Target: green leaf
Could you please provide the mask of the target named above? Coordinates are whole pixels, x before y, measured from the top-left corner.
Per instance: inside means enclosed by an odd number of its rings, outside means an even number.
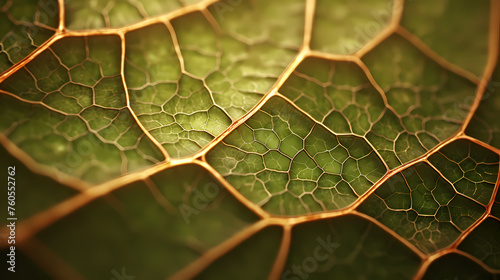
[[[24,187],[18,189],[16,193],[16,199],[22,201],[23,205],[29,205],[29,207],[20,207],[17,211],[17,217],[20,221],[25,220],[40,212],[46,210],[55,205],[73,197],[74,195],[78,194],[78,190],[66,186],[50,178],[35,173],[30,170],[8,152],[4,147],[0,147],[1,168],[6,171],[9,166],[16,166],[16,172],[20,174],[30,174],[30,176],[22,176],[16,178],[16,184]],[[0,217],[4,222],[8,217],[7,211],[2,211],[0,213]],[[2,199],[7,197],[2,194]]]
[[[478,76],[482,75],[488,58],[489,12],[490,8],[490,2],[483,0],[479,1],[474,5],[469,5],[468,0],[460,0],[451,2],[425,0],[421,1],[411,1],[406,3],[402,20],[401,25],[417,36],[435,52],[450,62],[460,66]],[[462,55],[466,52],[471,55]],[[440,28],[433,28],[438,25]],[[463,20],[465,16],[468,20]]]
[[[10,93],[1,95],[0,130],[14,143],[31,156],[36,161],[64,173],[92,182],[102,182],[127,172],[143,169],[162,160],[162,156],[159,150],[140,128],[126,106],[126,98],[120,75],[120,45],[118,36],[96,36],[63,39],[52,46],[2,83],[0,89]],[[67,52],[65,48],[71,48],[72,52]],[[110,56],[110,50],[115,54]]]
[[[452,243],[461,233],[479,219],[486,209],[479,204],[461,196],[457,196],[454,188],[427,164],[417,164],[416,166],[410,167],[386,181],[377,191],[362,204],[359,210],[377,219],[426,253],[432,252],[445,247]]]
[[[234,249],[219,259],[194,279],[232,279],[236,278],[241,279],[265,279],[270,272],[273,262],[276,257],[279,247],[282,233],[280,227],[269,227],[257,233]],[[256,265],[260,269],[254,269]],[[247,273],[242,274],[243,270]]]
[[[121,0],[111,2],[102,0],[92,1],[65,0],[66,18],[66,26],[70,29],[90,29],[115,27],[120,27],[136,23],[142,20],[150,18],[174,11],[188,4],[193,4],[201,0],[177,1],[163,1],[157,0],[139,1],[135,0],[131,1]]]
[[[433,262],[429,267],[423,279],[458,279],[462,278],[469,279],[495,279],[499,276],[491,274],[485,270],[479,265],[468,258],[464,256],[457,254],[447,254]]]
[[[489,203],[497,181],[499,165],[499,155],[474,143],[464,140],[458,140],[446,146],[437,153],[432,155],[429,159],[432,164],[437,167],[446,179],[453,184],[457,192],[484,205]]]
[[[389,23],[391,19],[393,11],[393,1],[387,0],[379,0],[371,1],[362,5],[358,2],[349,1],[345,0],[341,1],[318,0],[316,4],[315,19],[312,34],[311,48],[318,50],[338,54],[350,54],[357,51],[382,31]],[[335,34],[333,37],[326,34]]]
[[[498,176],[499,162],[498,155],[477,145],[467,141],[459,140],[446,146],[430,157],[433,167],[425,163],[420,163],[410,167],[393,176],[383,184],[360,206],[359,210],[377,219],[426,253],[444,248],[456,240],[460,234],[481,217],[486,211],[485,207],[490,201],[494,186],[491,181],[495,182]]]
[[[417,271],[420,261],[417,255],[412,252],[383,230],[367,221],[355,216],[347,216],[334,219],[314,222],[299,225],[294,228],[291,247],[283,275],[286,279],[325,279],[342,279],[366,277],[372,279],[411,279],[412,274]]]
[[[500,97],[498,93],[500,90],[500,64],[497,60],[497,66],[495,71],[492,76],[490,81],[487,85],[484,94],[481,99],[481,102],[466,131],[467,134],[475,138],[493,146],[493,147],[500,148],[500,124],[497,120],[496,108],[500,108]]]
[[[0,250],[4,257],[5,278],[40,279],[391,279],[497,279],[500,275],[500,176],[499,67],[500,1],[417,1],[237,0],[91,0],[0,0],[0,164],[4,187],[0,194]]]
[[[500,218],[500,192],[497,191],[497,194],[493,203],[493,206],[491,210],[491,215],[497,218]]]
[[[408,42],[395,35],[382,42],[363,58],[375,80],[384,91],[387,97],[388,109],[379,120],[375,122],[367,138],[380,153],[389,166],[393,168],[416,158],[422,155],[442,141],[454,135],[467,115],[474,98],[475,85],[469,81],[443,68],[419,51]]]
[[[207,160],[217,170],[236,188],[251,201],[273,214],[286,215],[294,215],[318,212],[343,208],[349,205],[368,190],[373,184],[385,174],[386,170],[382,162],[365,140],[355,136],[337,136],[295,109],[280,98],[273,98],[267,102],[261,110],[255,114],[242,126],[233,132],[208,154]]]
[[[231,196],[208,173],[198,166],[190,165],[173,168],[157,174],[147,181],[137,181],[124,188],[111,193],[89,204],[38,234],[37,238],[63,258],[79,273],[88,278],[99,278],[103,275],[108,275],[112,268],[126,267],[128,272],[135,276],[150,279],[163,279],[190,263],[211,248],[216,246],[256,220],[255,216]],[[75,236],[80,236],[76,243]]]
[[[172,21],[170,30],[163,24],[152,25],[127,34],[125,78],[130,91],[132,108],[146,128],[165,148],[172,157],[184,157],[195,153],[208,144],[231,124],[233,120],[248,112],[271,87],[279,74],[283,71],[293,56],[292,48],[298,48],[300,41],[300,29],[292,28],[302,20],[302,13],[294,12],[303,9],[298,0],[286,9],[273,10],[273,6],[267,6],[262,3],[247,8],[252,12],[245,13],[245,3],[235,7],[231,2],[216,3],[209,8],[218,23],[211,22],[214,18],[208,18],[200,12],[191,13]],[[271,17],[287,17],[293,26],[278,24],[263,16],[267,14]],[[258,33],[245,27],[245,22],[261,25],[263,33]],[[275,41],[274,34],[288,35],[286,40]],[[221,29],[219,34],[211,24]],[[176,51],[174,45],[178,43],[180,50]],[[236,29],[242,35],[235,36]],[[261,38],[262,34],[267,34],[268,38]]]
[[[56,1],[48,0],[41,0],[37,1],[31,0],[26,0],[12,1],[2,0],[0,3],[0,72],[2,72],[20,61],[40,46],[52,36],[58,26],[59,9]]]
[[[370,83],[365,74],[354,62],[335,62],[317,58],[307,58],[298,67],[279,91],[283,94],[317,121],[321,122],[335,133],[348,133],[365,136],[375,121],[381,117],[382,113],[386,110],[381,96]]]
[[[499,255],[500,249],[500,223],[497,219],[489,218],[482,223],[460,244],[459,249],[472,255],[479,259],[485,264],[494,269],[500,269],[500,263]]]

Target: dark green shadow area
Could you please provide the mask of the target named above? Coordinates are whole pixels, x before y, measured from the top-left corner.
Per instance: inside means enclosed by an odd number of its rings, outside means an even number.
[[[63,185],[48,177],[34,173],[30,170],[22,163],[8,152],[4,147],[0,145],[0,167],[1,177],[5,184],[5,189],[0,192],[0,197],[1,205],[5,205],[5,209],[0,210],[0,217],[2,225],[4,224],[8,215],[7,208],[8,204],[8,167],[11,166],[15,167],[15,173],[14,180],[9,180],[15,183],[15,214],[19,222],[26,219],[63,201],[79,193],[74,189]]]
[[[240,203],[212,178],[208,172],[196,165],[188,165],[169,169],[152,177],[149,186],[142,180],[123,187],[106,196],[92,202],[54,224],[37,235],[44,244],[80,274],[89,279],[111,279],[113,270],[120,272],[124,268],[127,274],[142,279],[165,279],[200,257],[210,249],[220,244],[258,219],[254,214]]]
[[[15,254],[15,266],[14,268],[15,272],[11,272],[8,268],[12,266],[6,262],[11,258],[6,255],[10,253],[10,250],[5,249],[0,251],[0,261],[2,261],[2,265],[0,275],[1,279],[23,280],[24,279],[49,280],[53,279],[36,265],[35,263],[17,248],[16,247]]]
[[[481,223],[478,227],[474,229],[460,245],[460,246],[457,248],[474,256],[493,269],[500,269],[500,221],[493,218],[488,218]]]
[[[229,280],[236,279],[248,280],[257,279],[267,279],[273,265],[279,249],[283,231],[279,226],[273,226],[264,229],[239,245],[231,251],[220,258],[194,279],[209,279],[220,280],[225,279]]]
[[[408,248],[379,227],[357,216],[348,215],[337,218],[317,221],[301,224],[295,227],[292,232],[292,240],[288,259],[283,273],[282,279],[369,279],[412,279],[420,264],[420,258]]]
[[[469,259],[461,255],[457,254],[448,254],[434,261],[428,268],[425,274],[422,279],[424,280],[445,279],[479,279],[483,280],[498,279],[499,275],[494,275],[484,270],[481,266]]]

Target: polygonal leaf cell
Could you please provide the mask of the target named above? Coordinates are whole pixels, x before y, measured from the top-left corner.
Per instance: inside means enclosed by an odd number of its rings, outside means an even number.
[[[65,0],[66,26],[70,29],[90,29],[115,27],[120,27],[136,23],[143,20],[177,10],[188,4],[193,4],[202,0],[174,1],[148,0],[143,1],[133,0],[117,0],[113,1],[97,0],[93,1]]]
[[[190,165],[169,169],[143,181],[139,181],[126,186],[90,203],[39,233],[36,237],[46,246],[83,276],[89,279],[98,279],[105,275],[110,275],[110,270],[125,267],[130,274],[142,279],[164,279],[191,263],[209,250],[226,240],[255,221],[257,217],[234,198],[204,170],[200,166]]]
[[[150,26],[140,30],[128,33],[126,37],[126,63],[125,72],[127,84],[129,89],[132,108],[145,128],[158,140],[172,157],[182,157],[196,152],[207,144],[231,124],[231,120],[221,108],[213,103],[213,98],[209,91],[204,85],[203,80],[181,72],[181,68],[168,29],[164,24]]]
[[[29,0],[2,0],[0,3],[0,73],[6,70],[11,66],[20,61],[50,38],[55,32],[58,26],[59,18],[59,7],[57,1],[49,0],[41,0],[37,1]]]
[[[498,0],[455,1],[347,0],[0,0],[0,143],[1,170],[15,164],[17,236],[16,244],[16,275],[23,279],[168,279],[172,277],[206,279],[463,279],[496,279],[500,277],[500,211],[499,172],[500,124],[498,120],[500,71],[494,60],[498,49]],[[7,210],[0,212],[0,236],[8,235]],[[488,85],[483,77],[496,67]],[[255,205],[270,214],[255,215]],[[1,254],[7,254],[7,244],[0,242]],[[7,201],[8,192],[0,192],[0,201]],[[470,120],[463,136],[464,120]]]
[[[298,225],[293,228],[289,255],[281,279],[295,280],[302,279],[411,279],[420,264],[420,258],[412,251],[382,229],[357,216],[345,216],[337,218],[311,222]]]
[[[312,32],[311,45],[311,49],[337,54],[352,54],[359,50],[384,29],[389,23],[394,13],[393,0],[378,0],[362,3],[358,1],[346,0],[337,1],[323,0],[316,1],[314,23]]]
[[[488,266],[493,269],[500,269],[500,223],[499,219],[489,218],[485,220],[474,229],[459,246],[459,249],[472,255]]]
[[[471,72],[477,76],[482,76],[488,57],[489,18],[491,6],[491,1],[484,0],[476,1],[472,6],[468,0],[444,1],[422,0],[424,1],[406,1],[404,11],[401,22],[401,25],[406,28],[431,48],[435,52],[450,62],[459,66]],[[469,55],[462,55],[465,53]]]
[[[364,139],[354,136],[337,136],[315,122],[280,98],[276,97],[271,99],[243,125],[229,135],[209,153],[207,159],[209,163],[246,197],[270,213],[281,215],[294,215],[340,209],[346,207],[367,191],[373,184],[385,174],[386,169],[380,159]]]
[[[217,260],[195,278],[196,279],[230,280],[235,279],[249,280],[258,279],[267,279],[271,270],[279,249],[281,242],[282,233],[283,231],[281,227],[273,226],[264,229],[256,233],[229,252]],[[257,265],[258,269],[254,269]]]
[[[492,177],[495,183],[498,173],[498,155],[469,142],[459,140],[450,144],[431,156],[430,161],[436,169],[425,163],[419,163],[406,169],[390,178],[383,184],[360,206],[360,210],[377,219],[413,244],[424,252],[429,253],[443,248],[451,244],[462,232],[468,228],[483,215],[486,210],[485,205],[490,201],[494,186],[491,182]]]
[[[379,152],[390,167],[392,168],[422,155],[442,141],[454,135],[458,130],[466,117],[475,97],[476,88],[475,84],[443,68],[434,62],[401,37],[395,35],[390,37],[376,47],[363,58],[375,80],[385,93],[388,105],[391,109],[384,112],[382,117],[374,123],[366,138]]]
[[[93,182],[101,182],[124,173],[141,169],[163,160],[162,154],[136,123],[126,105],[126,98],[120,73],[120,45],[118,36],[98,36],[94,37],[73,37],[60,40],[6,80],[0,86],[0,90],[5,93],[0,96],[0,131],[37,162],[54,168],[61,172]]]
[[[498,154],[467,140],[457,140],[444,147],[430,157],[429,161],[438,168],[441,173],[447,180],[453,184],[457,192],[483,205],[487,205],[490,201],[498,178],[499,160]]]
[[[293,59],[302,43],[304,30],[304,19],[305,1],[299,0],[280,0],[276,1],[258,0],[256,1],[219,1],[208,7],[211,14],[220,28],[220,34],[217,41],[218,57],[217,71],[207,74],[206,83],[213,94],[215,102],[226,110],[233,120],[242,116],[252,108],[272,86]],[[190,23],[179,19],[179,24],[188,24]],[[200,52],[200,47],[189,50]],[[196,56],[206,55],[202,53]]]
[[[498,120],[498,108],[500,108],[500,60],[497,60],[497,66],[489,82],[486,87],[479,106],[473,116],[466,130],[466,134],[482,141],[496,148],[500,149],[500,123]]]
[[[146,128],[165,148],[172,157],[184,157],[192,154],[204,147],[237,119],[250,110],[272,86],[278,76],[292,60],[296,49],[300,46],[302,35],[303,3],[295,1],[279,8],[267,5],[260,0],[253,4],[229,2],[217,2],[208,8],[211,14],[196,12],[187,14],[172,20],[171,24],[155,24],[126,34],[126,56],[125,75],[130,94],[132,108]],[[289,20],[290,24],[285,25],[271,20],[277,17]]]
[[[318,58],[307,58],[297,68],[279,91],[316,120],[322,123],[335,133],[348,134],[353,134],[365,137],[375,123],[387,110],[381,95],[370,83],[364,72],[355,64],[351,62],[333,62]],[[378,149],[383,156],[387,152],[383,149]],[[392,162],[386,159],[391,167]]]
[[[365,136],[375,122],[381,117],[382,113],[387,110],[381,95],[370,83],[364,72],[354,62],[335,62],[317,58],[307,58],[298,66],[279,91],[316,120],[336,133],[346,133]]]

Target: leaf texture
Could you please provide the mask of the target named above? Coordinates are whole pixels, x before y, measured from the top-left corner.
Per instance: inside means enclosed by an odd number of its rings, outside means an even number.
[[[500,278],[500,179],[499,65],[500,1],[423,1],[232,0],[117,0],[113,1],[45,0],[0,1],[0,161],[7,187],[15,184],[15,194],[0,191],[1,203],[15,200],[14,212],[0,210],[0,249],[3,256],[10,254],[8,218],[16,217],[16,276],[25,279],[492,279]]]

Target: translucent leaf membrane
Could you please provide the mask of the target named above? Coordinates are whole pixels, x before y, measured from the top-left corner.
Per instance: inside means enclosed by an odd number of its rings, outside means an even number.
[[[493,206],[491,210],[491,215],[495,217],[500,219],[500,192],[497,191],[497,194],[493,203]]]
[[[500,277],[499,248],[500,193],[498,189],[500,130],[498,118],[500,69],[494,62],[498,48],[498,1],[422,1],[230,0],[223,1],[175,0],[118,0],[112,1],[0,0],[0,143],[0,168],[16,165],[16,277],[24,279],[262,279],[495,279]],[[0,240],[11,233],[6,224],[8,212],[0,212]],[[6,242],[0,242],[1,255],[10,251]],[[64,18],[59,13],[58,3],[64,3]],[[7,201],[7,192],[2,192],[0,200]]]
[[[299,225],[293,229],[289,255],[281,279],[411,279],[420,264],[420,258],[413,252],[383,230],[365,220],[355,216],[348,216],[333,219],[311,222]]]
[[[386,110],[381,117],[372,126],[367,136],[368,141],[377,149],[389,166],[393,168],[422,155],[442,141],[454,135],[467,115],[474,99],[476,87],[473,83],[443,68],[431,60],[408,42],[395,34],[377,46],[363,58],[375,80],[384,91],[391,110]]]
[[[154,0],[139,1],[137,0],[123,0],[107,1],[101,0],[91,1],[65,0],[65,12],[66,14],[65,23],[68,28],[78,30],[78,29],[117,28],[136,23],[143,20],[177,10],[189,4],[194,4],[202,0],[168,0],[170,1]]]
[[[477,76],[482,76],[488,57],[489,13],[490,8],[490,1],[484,0],[478,1],[472,6],[467,0],[449,1],[439,1],[426,0],[422,1],[408,1],[405,5],[404,11],[401,22],[401,25],[406,28],[431,48],[435,52],[450,62],[455,64],[471,72]],[[470,55],[462,55],[467,52]],[[466,16],[467,20],[463,20]]]
[[[297,68],[279,91],[316,120],[322,123],[335,133],[354,134],[363,137],[386,110],[382,97],[370,83],[364,72],[353,62],[335,62],[317,58],[307,58]]]
[[[220,55],[218,69],[206,77],[206,83],[212,92],[215,102],[226,110],[233,119],[237,119],[249,111],[271,88],[277,79],[293,59],[302,43],[304,28],[304,18],[305,2],[300,0],[284,1],[273,1],[260,0],[256,1],[221,1],[207,8],[216,20],[221,29],[221,34],[217,42]]]
[[[156,25],[127,34],[127,62],[125,72],[131,98],[132,107],[145,127],[165,148],[172,157],[186,156],[196,152],[207,144],[231,124],[231,120],[222,108],[214,104],[212,96],[205,86],[203,80],[186,74],[182,74],[179,62],[169,33],[165,25]],[[166,36],[157,36],[162,33]]]
[[[209,153],[207,158],[209,163],[246,197],[272,214],[285,215],[296,215],[344,208],[353,202],[385,174],[386,170],[380,159],[363,139],[355,136],[337,136],[313,121],[280,98],[276,97],[268,101],[260,111],[255,114],[243,125],[234,131]]]
[[[449,144],[430,157],[429,161],[438,168],[441,173],[449,182],[453,184],[457,192],[484,205],[489,203],[497,181],[499,165],[499,155],[470,141],[464,140],[458,140]]]
[[[388,25],[393,15],[393,1],[389,0],[377,0],[367,3],[363,3],[356,1],[343,0],[339,1],[319,0],[316,3],[314,22],[312,33],[311,44],[311,49],[337,54],[351,54],[357,51],[365,45]]]
[[[444,147],[430,158],[431,166],[427,163],[419,163],[406,169],[390,178],[383,184],[360,206],[359,210],[377,219],[413,244],[425,253],[429,253],[444,248],[453,242],[467,229],[486,212],[486,204],[490,201],[494,186],[498,176],[499,160],[498,155],[475,144],[467,141],[459,140]]]
[[[41,232],[36,236],[46,247],[71,266],[78,273],[88,279],[97,279],[109,274],[112,269],[119,271],[123,267],[132,275],[145,279],[165,279],[198,258],[208,250],[218,245],[256,220],[255,216],[235,199],[204,170],[194,164],[170,169],[155,175],[145,181],[138,181],[94,201]]]
[[[482,141],[496,148],[500,149],[500,123],[498,120],[498,108],[500,108],[500,65],[498,60],[497,62],[497,66],[486,88],[480,104],[471,121],[466,131],[466,134]]]
[[[126,98],[120,74],[120,45],[118,36],[95,36],[93,37],[68,37],[57,42],[3,82],[0,89],[6,93],[0,96],[0,131],[36,161],[64,173],[92,182],[101,182],[125,173],[142,169],[163,160],[161,153],[145,135],[133,118],[126,104]]]
[[[42,0],[38,1],[28,0],[0,0],[0,73],[6,70],[10,67],[24,58],[41,45],[53,35],[58,26],[59,16],[59,7],[56,0]]]
[[[427,270],[426,273],[422,279],[469,279],[498,279],[498,274],[496,275],[492,274],[485,270],[478,264],[466,257],[458,254],[450,253],[452,254],[447,254],[439,258],[432,263]]]
[[[286,8],[277,8],[261,1],[236,5],[232,1],[216,3],[208,8],[212,14],[208,17],[200,12],[194,12],[173,20],[171,30],[164,24],[156,24],[126,34],[126,61],[125,74],[130,93],[132,107],[148,131],[162,144],[172,157],[181,157],[193,154],[209,143],[235,120],[250,110],[271,87],[278,76],[292,60],[296,49],[301,45],[304,3],[300,1],[288,2]],[[247,25],[257,25],[261,28],[258,33]],[[274,18],[286,19],[286,25],[281,21],[275,21]],[[221,29],[219,33],[214,30],[214,26]],[[174,50],[177,43],[180,49]]]
[[[500,269],[500,223],[499,219],[489,218],[484,221],[460,244],[459,249],[472,255],[488,266],[493,269]]]
[[[225,279],[229,280],[236,279],[266,279],[270,272],[279,248],[282,235],[282,228],[274,226],[262,230],[219,259],[193,279],[215,279],[213,280]],[[257,265],[258,269],[254,269]]]

